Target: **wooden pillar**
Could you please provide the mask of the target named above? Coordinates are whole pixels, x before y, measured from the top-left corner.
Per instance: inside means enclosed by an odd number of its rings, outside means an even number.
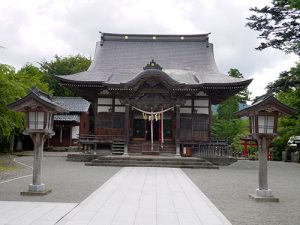
[[[154,130],[153,132],[154,126],[154,115],[152,113],[153,112],[151,107],[151,121],[150,120],[151,124],[151,151],[153,151],[154,150],[153,145],[154,145],[153,134]]]
[[[257,139],[259,151],[259,175],[258,177],[259,187],[256,191],[256,196],[250,195],[250,197],[254,198],[261,197],[268,199],[265,201],[271,201],[278,202],[278,198],[274,198],[272,194],[272,190],[268,187],[267,165],[268,157],[268,147],[272,140],[272,138],[262,137],[258,137]]]
[[[129,105],[128,101],[126,101],[125,106],[125,113],[124,130],[124,151],[123,156],[128,156],[128,152],[129,138]]]
[[[208,99],[209,103],[208,109],[209,113],[209,119],[208,124],[209,122],[208,127],[208,138],[211,139],[211,133],[212,119],[212,111],[211,107],[212,107],[211,103],[211,99],[210,98]]]
[[[36,133],[30,135],[33,141],[34,145],[34,153],[33,172],[33,177],[32,184],[29,185],[28,193],[29,192],[38,192],[40,193],[45,191],[45,183],[44,185],[41,181],[42,171],[42,166],[43,150],[44,140],[45,136],[44,133]],[[21,195],[26,195],[27,192],[21,192]]]
[[[93,123],[94,129],[94,135],[97,135],[97,127],[98,121],[97,123],[98,117],[98,98],[96,98],[96,99],[93,105],[92,104],[94,116],[94,125]]]
[[[259,139],[259,190],[268,190],[267,171],[268,152],[268,143],[266,138],[264,137],[260,138]]]
[[[69,142],[69,147],[72,146],[72,126],[70,126],[69,129],[70,133]]]
[[[178,157],[182,156],[180,154],[180,105],[176,105],[176,135],[175,139],[176,147],[176,155],[174,155]]]

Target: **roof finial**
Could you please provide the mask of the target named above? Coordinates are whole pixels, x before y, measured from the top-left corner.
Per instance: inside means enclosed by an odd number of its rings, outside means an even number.
[[[100,31],[99,30],[100,36],[100,45],[103,46],[104,38],[104,33]]]
[[[151,69],[155,69],[162,70],[162,67],[153,60],[155,59],[152,59],[149,64],[148,64],[144,67],[143,68],[144,70]]]

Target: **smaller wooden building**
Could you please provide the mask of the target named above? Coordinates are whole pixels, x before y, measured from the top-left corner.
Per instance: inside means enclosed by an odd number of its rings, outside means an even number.
[[[79,135],[89,134],[89,115],[90,103],[84,99],[80,97],[52,97],[52,100],[59,105],[70,112],[66,114],[59,114],[54,116],[54,124],[53,128],[55,135],[49,140],[48,147],[68,147],[77,146],[77,142]]]

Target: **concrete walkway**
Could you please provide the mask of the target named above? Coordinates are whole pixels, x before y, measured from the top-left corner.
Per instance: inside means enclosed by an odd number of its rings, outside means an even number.
[[[78,204],[66,203],[59,203],[37,202],[30,202],[8,201],[0,201],[0,224],[3,225],[34,225],[53,225]]]
[[[146,225],[180,225],[227,225],[231,224],[223,215],[180,169],[172,168],[148,168],[150,167],[136,168],[127,167],[122,169],[69,213],[60,221],[56,224],[63,225],[94,225],[99,224],[104,225],[108,224],[113,225],[139,225],[137,224]]]

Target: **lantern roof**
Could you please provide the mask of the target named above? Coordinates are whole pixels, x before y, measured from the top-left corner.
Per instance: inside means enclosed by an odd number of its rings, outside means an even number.
[[[256,99],[252,104],[252,105],[239,111],[234,113],[236,116],[240,117],[247,116],[259,113],[260,112],[278,112],[278,116],[285,116],[292,115],[296,113],[296,110],[286,105],[275,98],[272,93],[268,93],[266,94],[261,96]]]
[[[53,112],[54,114],[59,113],[68,113],[69,111],[58,104],[54,101],[53,101],[51,96],[35,87],[33,88],[32,88],[28,95],[8,105],[8,109],[9,108],[14,111],[22,112],[34,110],[39,111],[37,110]]]

